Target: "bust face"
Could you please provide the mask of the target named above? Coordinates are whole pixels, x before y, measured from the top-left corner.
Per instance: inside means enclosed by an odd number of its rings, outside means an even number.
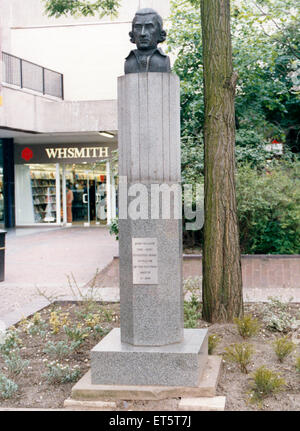
[[[136,45],[139,50],[147,50],[156,48],[157,46],[160,35],[160,28],[158,23],[155,17],[155,15],[151,14],[145,15],[136,15],[134,21],[132,30]]]

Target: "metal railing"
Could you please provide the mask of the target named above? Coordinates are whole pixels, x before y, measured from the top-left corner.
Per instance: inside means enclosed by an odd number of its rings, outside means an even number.
[[[64,99],[63,74],[59,73],[43,67],[34,63],[4,52],[2,52],[3,70],[3,82],[17,86],[21,88],[24,88],[36,91],[45,95],[48,95]]]

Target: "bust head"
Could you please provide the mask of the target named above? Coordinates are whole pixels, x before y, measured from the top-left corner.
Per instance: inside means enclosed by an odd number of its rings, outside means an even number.
[[[157,47],[157,44],[163,42],[166,38],[166,33],[163,29],[163,21],[160,15],[154,10],[150,8],[145,8],[137,11],[133,20],[132,25],[132,30],[129,34],[131,42],[136,44],[138,49],[144,51],[154,49]]]

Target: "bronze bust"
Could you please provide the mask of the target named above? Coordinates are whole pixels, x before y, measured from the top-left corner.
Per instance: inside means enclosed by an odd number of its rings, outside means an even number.
[[[137,49],[131,51],[125,62],[125,74],[131,73],[154,72],[171,72],[170,60],[157,45],[166,39],[166,32],[163,28],[163,21],[160,15],[154,10],[150,8],[144,8],[137,11],[132,23],[132,30],[129,34],[131,42],[137,44]]]

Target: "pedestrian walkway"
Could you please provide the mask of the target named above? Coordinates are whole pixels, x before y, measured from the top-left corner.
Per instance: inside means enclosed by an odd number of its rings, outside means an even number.
[[[38,290],[49,297],[67,296],[72,294],[68,281],[68,276],[75,279],[77,284],[81,288],[89,282],[95,274],[97,269],[101,270],[112,260],[113,256],[118,254],[118,243],[109,233],[107,227],[48,228],[20,228],[9,230],[6,236],[5,271],[5,280],[0,283],[0,318],[8,313],[22,309],[40,297]]]
[[[118,255],[118,242],[109,233],[107,227],[70,227],[66,228],[52,227],[41,227],[39,228],[20,228],[9,230],[6,236],[5,273],[5,281],[0,282],[0,324],[3,319],[7,326],[16,322],[24,316],[32,313],[49,304],[47,298],[51,300],[59,299],[66,300],[72,300],[76,299],[68,281],[69,276],[73,290],[74,286],[73,278],[83,294],[87,291],[86,287],[95,275],[96,271],[100,272],[109,264],[105,271],[96,278],[94,293],[96,298],[109,302],[116,302],[120,301],[119,288],[119,274],[115,267],[119,260],[112,258]],[[285,301],[291,300],[300,304],[300,288],[251,288],[243,289],[244,302],[266,302],[270,296],[278,297]]]

